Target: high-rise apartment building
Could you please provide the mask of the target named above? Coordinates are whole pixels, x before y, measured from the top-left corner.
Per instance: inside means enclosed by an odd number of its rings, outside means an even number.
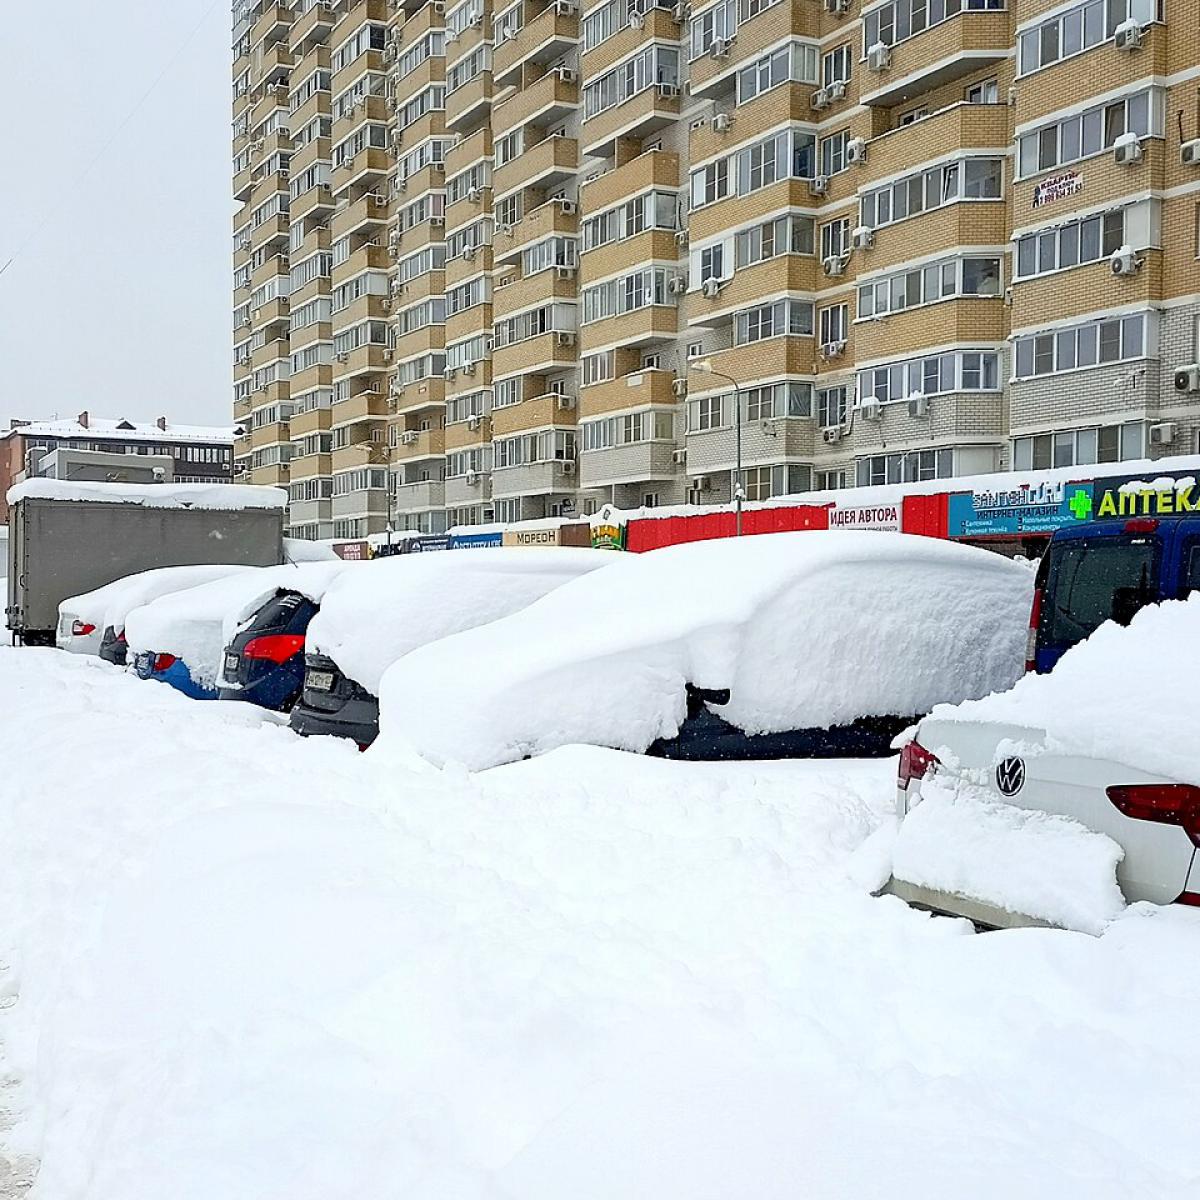
[[[239,4],[234,11],[234,418],[248,430],[235,449],[243,479],[290,487],[292,528],[299,536],[353,538],[395,527],[437,532],[449,524],[586,512],[609,500],[623,506],[730,499],[739,440],[748,499],[830,487],[1126,459],[1198,449],[1200,391],[1200,0],[877,0],[718,0],[714,3],[605,0],[298,0],[293,4]]]

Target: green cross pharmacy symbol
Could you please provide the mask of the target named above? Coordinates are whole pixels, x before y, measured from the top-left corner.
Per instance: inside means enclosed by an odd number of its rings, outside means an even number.
[[[1093,500],[1086,490],[1080,489],[1072,495],[1068,506],[1075,518],[1081,521],[1086,520],[1093,510]]]

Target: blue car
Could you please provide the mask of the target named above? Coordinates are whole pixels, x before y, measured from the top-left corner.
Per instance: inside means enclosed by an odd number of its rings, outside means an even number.
[[[172,654],[141,651],[134,656],[133,669],[139,678],[166,683],[190,698],[200,700],[216,700],[219,694],[216,689],[203,686],[193,678],[186,663]]]
[[[1169,517],[1139,516],[1126,519],[1100,520],[1058,529],[1039,565],[1030,623],[1026,669],[1040,673],[1050,672],[1065,652],[1110,620],[1126,626],[1140,608],[1166,600],[1183,598],[1200,589],[1200,517]]]
[[[219,691],[220,699],[245,701],[276,712],[289,712],[302,693],[305,671],[305,641],[309,622],[319,610],[317,604],[296,591],[280,590],[262,605],[244,628],[225,648]]]

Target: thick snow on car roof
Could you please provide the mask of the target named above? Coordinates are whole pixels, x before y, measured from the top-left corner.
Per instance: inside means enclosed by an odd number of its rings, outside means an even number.
[[[1048,750],[1109,760],[1184,782],[1200,785],[1200,758],[1195,749],[1195,692],[1200,673],[1200,597],[1199,593],[1184,601],[1171,601],[1141,610],[1126,628],[1109,621],[1063,656],[1050,674],[1024,676],[1010,691],[957,705],[940,705],[929,715],[936,720],[999,723],[1033,729],[1045,734]]]
[[[252,568],[241,565],[197,565],[157,568],[130,575],[87,593],[66,599],[59,605],[59,612],[86,619],[102,630],[111,625],[119,631],[130,611],[168,594],[193,588]]]
[[[168,595],[129,612],[126,618],[126,639],[131,653],[143,650],[172,654],[186,663],[194,680],[211,687],[219,676],[224,647],[242,625],[269,598],[279,590],[295,591],[318,603],[334,579],[346,569],[369,570],[369,564],[338,561],[256,568]]]
[[[416,651],[390,668],[381,685],[381,732],[435,761],[458,760],[479,769],[577,741],[638,751],[677,731],[687,709],[685,685],[731,689],[731,701],[718,712],[750,733],[842,724],[866,715],[919,715],[941,700],[976,696],[1011,685],[1020,673],[1032,580],[1029,569],[988,552],[903,534],[837,531],[776,534],[679,545],[643,555],[625,555],[608,570],[565,586],[512,617]]]
[[[483,550],[400,555],[370,563],[370,570],[343,576],[331,587],[308,631],[308,650],[331,657],[348,677],[375,694],[385,669],[416,647],[509,615],[577,577],[613,563],[618,556],[608,551],[561,548],[499,548]]]

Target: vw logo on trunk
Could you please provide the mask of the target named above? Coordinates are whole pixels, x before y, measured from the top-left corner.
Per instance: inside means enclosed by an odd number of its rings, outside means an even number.
[[[1007,757],[996,767],[995,774],[997,787],[1001,794],[1007,797],[1015,796],[1023,787],[1025,780],[1025,765],[1021,757]]]

